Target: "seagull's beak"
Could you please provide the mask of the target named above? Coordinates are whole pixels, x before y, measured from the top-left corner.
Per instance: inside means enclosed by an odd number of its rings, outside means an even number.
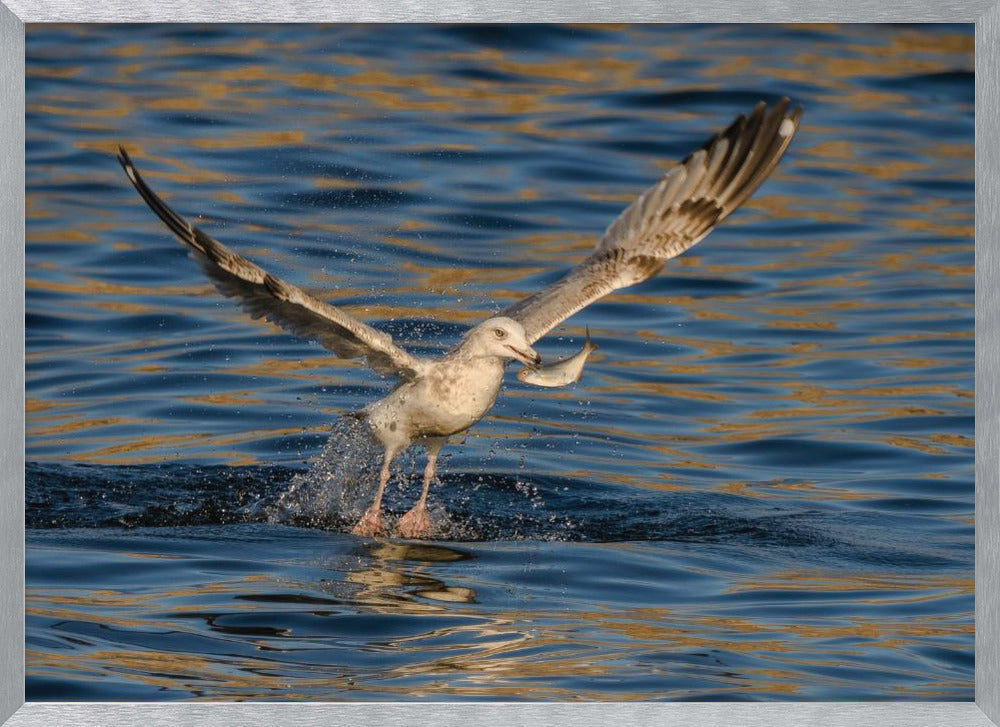
[[[530,346],[523,349],[517,348],[508,344],[506,347],[513,353],[515,359],[523,363],[527,366],[533,368],[541,364],[541,357]]]

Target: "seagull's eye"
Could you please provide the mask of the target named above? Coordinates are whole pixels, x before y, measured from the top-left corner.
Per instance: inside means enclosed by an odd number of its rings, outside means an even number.
[[[495,335],[499,340],[505,338],[507,334],[505,330],[501,328],[497,328],[493,330]]]

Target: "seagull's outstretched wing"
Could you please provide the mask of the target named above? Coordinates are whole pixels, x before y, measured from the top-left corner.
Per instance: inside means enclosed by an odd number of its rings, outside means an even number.
[[[611,223],[593,253],[557,282],[509,307],[500,314],[517,320],[525,327],[528,342],[534,342],[569,316],[614,290],[639,283],[658,273],[668,260],[684,252],[702,239],[720,222],[744,202],[768,176],[784,153],[799,125],[802,108],[791,109],[787,97],[770,109],[761,101],[748,117],[741,115],[728,127],[667,172],[665,176],[630,205]]]
[[[358,320],[344,311],[315,298],[299,288],[269,274],[255,264],[235,253],[176,213],[148,187],[123,148],[119,148],[119,160],[128,177],[146,203],[178,238],[189,247],[205,273],[224,295],[238,299],[242,306],[256,318],[264,317],[292,333],[318,342],[342,358],[365,358],[369,366],[379,373],[411,379],[423,369],[423,362],[395,345],[390,336]]]

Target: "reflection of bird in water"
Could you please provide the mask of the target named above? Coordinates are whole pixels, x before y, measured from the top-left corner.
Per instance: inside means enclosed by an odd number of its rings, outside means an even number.
[[[416,442],[425,446],[428,454],[421,495],[415,506],[398,521],[398,532],[405,537],[420,537],[431,528],[425,503],[439,453],[449,436],[462,432],[483,417],[494,404],[502,383],[506,363],[514,359],[532,368],[541,362],[531,344],[574,313],[616,289],[634,285],[660,272],[667,260],[689,249],[739,206],[760,186],[780,159],[797,128],[802,111],[784,99],[769,110],[763,102],[668,171],[662,179],[633,202],[610,225],[592,253],[558,281],[472,328],[453,349],[438,359],[414,357],[393,343],[391,337],[271,274],[233,252],[174,212],[147,186],[122,148],[119,159],[132,183],[152,210],[191,250],[205,272],[223,294],[234,297],[255,317],[265,317],[294,333],[317,341],[342,358],[364,358],[377,373],[395,376],[400,382],[387,396],[354,414],[367,421],[385,451],[374,501],[355,527],[353,532],[374,537],[384,532],[380,506],[394,457]]]
[[[396,615],[410,611],[420,614],[432,613],[441,609],[426,602],[474,603],[477,592],[465,586],[449,585],[427,571],[440,575],[442,569],[433,567],[469,558],[467,554],[445,547],[424,543],[404,543],[388,541],[377,541],[362,549],[357,564],[348,567],[343,581],[331,580],[333,586],[343,586],[344,582],[359,585],[360,591],[349,595],[356,602],[364,602],[375,611],[380,611],[379,602],[386,605],[384,611]]]

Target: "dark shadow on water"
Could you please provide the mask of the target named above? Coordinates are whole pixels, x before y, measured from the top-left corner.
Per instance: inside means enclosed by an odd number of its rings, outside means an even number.
[[[875,508],[843,509],[829,503],[775,501],[724,492],[698,490],[662,491],[539,474],[465,471],[444,474],[434,486],[431,510],[434,541],[553,541],[582,542],[663,541],[736,545],[767,550],[796,549],[806,559],[884,567],[948,567],[956,563],[946,543],[914,542],[908,535],[920,514]],[[251,523],[265,523],[347,533],[371,502],[382,451],[363,421],[345,416],[335,426],[326,446],[306,470],[271,466],[224,467],[177,464],[134,466],[98,466],[31,463],[26,470],[26,527],[35,529],[218,526]],[[388,528],[410,507],[420,488],[413,461],[404,460],[387,490],[384,503]]]
[[[165,527],[273,523],[340,532],[348,531],[371,501],[378,453],[373,457],[330,459],[308,471],[276,466],[231,467],[182,465],[108,466],[29,464],[26,471],[26,527],[36,529]],[[818,543],[810,521],[821,513],[765,506],[748,498],[727,494],[647,491],[545,475],[480,472],[459,472],[443,474],[432,490],[438,530],[434,539],[465,541],[505,540],[620,541],[659,540],[721,541],[744,540],[789,545]],[[390,523],[409,508],[420,487],[415,478],[405,486],[390,484],[385,502]]]

